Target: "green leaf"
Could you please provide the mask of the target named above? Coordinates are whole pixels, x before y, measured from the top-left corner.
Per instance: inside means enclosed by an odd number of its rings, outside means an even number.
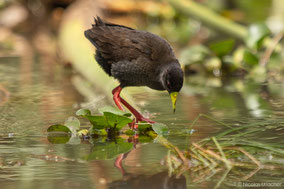
[[[129,118],[124,116],[113,114],[115,113],[108,112],[104,112],[104,115],[109,127],[114,129],[118,130],[122,129],[126,124],[127,126],[127,124],[132,122],[132,119]]]
[[[209,48],[218,56],[221,57],[230,53],[232,50],[235,44],[235,40],[233,39],[228,39],[230,40],[226,40],[210,44]]]
[[[264,24],[254,24],[249,27],[248,34],[246,41],[247,46],[251,48],[257,49],[260,48],[263,42],[264,38],[268,36],[271,33],[268,27]]]
[[[95,144],[90,155],[87,158],[87,160],[101,160],[112,159],[117,157],[117,155],[128,152],[129,151],[133,148],[133,144],[131,143],[126,142],[122,139],[118,139],[114,142],[103,142],[95,143]]]
[[[108,135],[107,131],[104,129],[96,129],[90,128],[89,133],[90,131],[90,135],[97,135],[104,136]]]
[[[152,130],[152,124],[148,123],[138,123],[138,129],[139,133],[143,133],[146,134],[144,133],[150,130]]]
[[[132,115],[130,113],[126,113],[120,110],[116,109],[112,107],[105,107],[98,110],[105,115],[101,116],[95,116],[91,115],[89,110],[85,109],[78,110],[76,114],[88,119],[93,126],[92,129],[94,133],[97,133],[97,130],[106,129],[110,129],[119,131],[122,128],[127,124],[132,122],[132,119],[128,118],[128,117]]]
[[[148,143],[153,141],[153,140],[150,136],[144,135],[139,135],[139,139],[138,137],[139,141],[139,143]]]
[[[56,124],[54,125],[49,126],[48,130],[47,128],[47,132],[61,132],[71,134],[72,132],[67,126],[59,124]]]
[[[251,67],[255,66],[259,64],[259,59],[257,55],[252,53],[252,52],[246,49],[244,52],[244,55],[243,60],[245,63],[247,65]]]
[[[159,135],[163,135],[168,134],[168,128],[165,124],[161,123],[155,123],[152,125],[152,129]]]
[[[98,130],[106,128],[108,125],[108,123],[106,119],[105,120],[105,116],[93,116],[89,115],[91,116],[83,116],[88,119],[93,126],[93,129],[97,129]]]
[[[101,109],[100,107],[99,112],[104,114],[106,112],[122,116],[130,117],[131,115],[131,113],[128,113],[112,107],[111,106],[107,106],[102,108]]]
[[[91,115],[91,111],[88,109],[79,109],[76,113],[77,116],[87,116]]]
[[[77,118],[72,116],[73,117],[69,117],[65,122],[64,125],[68,127],[72,132],[72,133],[76,133],[80,128],[80,122]]]

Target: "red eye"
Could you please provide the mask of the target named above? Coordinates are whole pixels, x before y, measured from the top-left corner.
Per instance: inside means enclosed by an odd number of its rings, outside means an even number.
[[[170,86],[171,86],[169,81],[167,81],[167,87],[170,88]]]

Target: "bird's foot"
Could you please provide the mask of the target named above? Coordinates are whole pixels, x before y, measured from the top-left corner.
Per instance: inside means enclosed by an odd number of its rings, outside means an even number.
[[[129,127],[133,130],[137,130],[138,128],[137,122],[136,122],[134,118],[131,123],[128,124]]]
[[[144,121],[152,124],[155,123],[156,123],[156,122],[144,117],[141,115],[139,116],[137,116],[136,119],[137,122],[142,121]]]

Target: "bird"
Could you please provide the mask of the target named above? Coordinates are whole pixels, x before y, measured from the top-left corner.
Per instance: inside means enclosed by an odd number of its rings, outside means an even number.
[[[110,76],[118,80],[120,84],[112,91],[114,101],[116,105],[120,110],[124,110],[122,104],[135,116],[135,123],[142,122],[154,123],[156,122],[145,117],[134,108],[125,100],[120,95],[123,88],[127,87],[142,86],[146,86],[152,89],[162,91],[167,91],[171,98],[174,113],[176,109],[176,102],[178,94],[183,86],[184,74],[180,64],[174,53],[173,49],[167,41],[155,34],[146,31],[138,30],[126,26],[107,22],[98,16],[94,18],[94,23],[91,28],[84,32],[85,37],[96,47],[95,59],[102,69]]]

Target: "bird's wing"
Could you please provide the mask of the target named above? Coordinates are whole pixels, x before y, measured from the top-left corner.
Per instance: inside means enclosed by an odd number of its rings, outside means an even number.
[[[142,56],[150,61],[154,61],[164,56],[160,53],[167,54],[171,54],[172,51],[170,46],[166,41],[155,35],[147,32],[142,31],[138,31],[128,27],[104,22],[98,17],[95,19],[95,23],[91,29],[85,31],[85,35],[96,47],[101,57],[105,59],[110,64],[117,62],[126,60],[130,61],[138,58]]]

